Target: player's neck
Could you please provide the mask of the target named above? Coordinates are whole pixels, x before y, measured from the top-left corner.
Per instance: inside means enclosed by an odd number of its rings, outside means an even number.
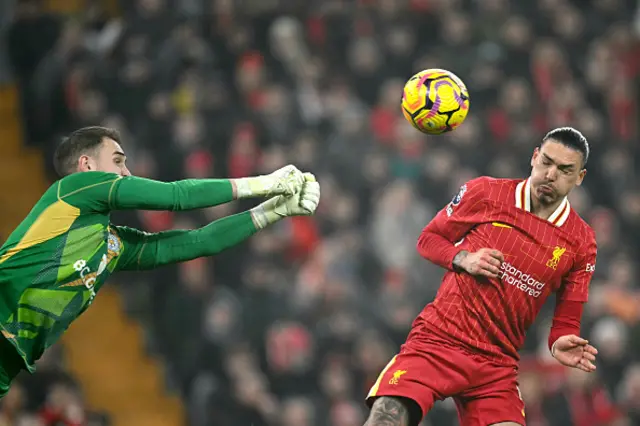
[[[531,213],[547,221],[551,215],[558,209],[560,205],[563,201],[562,199],[553,204],[548,205],[544,205],[537,199],[532,194],[531,199]]]

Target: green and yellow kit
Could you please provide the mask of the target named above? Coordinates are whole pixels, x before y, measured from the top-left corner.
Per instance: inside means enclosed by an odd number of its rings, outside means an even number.
[[[33,372],[35,363],[47,348],[54,344],[74,320],[88,308],[109,276],[117,270],[146,270],[163,265],[215,254],[246,239],[257,231],[249,212],[233,215],[196,230],[176,230],[157,233],[147,233],[110,223],[110,211],[131,209],[180,211],[213,206],[231,201],[233,197],[232,183],[226,179],[188,180],[168,183],[101,172],[84,172],[70,175],[56,182],[51,186],[0,249],[0,388],[0,397],[6,394],[14,377],[23,369]]]

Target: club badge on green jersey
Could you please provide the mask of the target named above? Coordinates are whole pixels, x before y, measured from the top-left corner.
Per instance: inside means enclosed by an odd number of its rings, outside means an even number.
[[[120,252],[121,248],[121,244],[120,240],[117,235],[114,234],[113,231],[109,230],[108,241],[107,243],[108,251],[113,253],[117,256]]]

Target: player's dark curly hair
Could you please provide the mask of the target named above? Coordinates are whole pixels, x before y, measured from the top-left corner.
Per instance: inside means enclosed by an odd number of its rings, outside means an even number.
[[[91,126],[76,130],[63,139],[57,148],[55,152],[53,161],[55,170],[60,177],[63,177],[76,172],[78,161],[81,155],[94,155],[97,150],[105,138],[109,138],[121,144],[121,137],[119,132],[115,129],[98,126]]]
[[[589,157],[590,150],[588,142],[585,136],[581,132],[574,128],[570,127],[560,127],[562,128],[557,128],[547,133],[543,139],[542,145],[549,140],[553,140],[558,142],[581,153],[583,157],[583,167],[586,165]]]

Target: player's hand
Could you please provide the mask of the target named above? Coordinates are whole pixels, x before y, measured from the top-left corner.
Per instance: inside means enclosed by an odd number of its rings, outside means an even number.
[[[279,204],[278,208],[285,212],[284,216],[306,216],[314,214],[318,206],[320,198],[320,187],[314,175],[310,173],[303,173],[304,182],[300,191],[290,197],[280,196]]]
[[[306,216],[314,214],[318,206],[320,198],[320,187],[313,174],[309,173],[303,173],[304,182],[300,191],[291,196],[287,196],[281,195],[271,198],[252,210],[252,215],[256,224],[259,228],[263,228],[268,225],[274,223],[283,218],[293,216]]]
[[[455,266],[460,268],[472,275],[479,276],[483,276],[491,278],[497,278],[502,264],[504,261],[504,256],[500,251],[493,249],[483,248],[475,252],[460,252],[454,261]]]
[[[279,195],[290,196],[300,193],[305,180],[303,173],[293,165],[287,165],[268,175],[238,179],[234,180],[235,189],[237,198],[262,197],[271,197]]]
[[[288,165],[264,177],[267,188],[267,193],[263,194],[266,196],[283,195],[288,196],[293,196],[300,193],[305,182],[305,177],[303,173],[293,165]]]
[[[598,352],[596,348],[589,344],[587,340],[575,335],[566,335],[559,338],[554,344],[552,348],[552,354],[557,361],[566,366],[576,368],[586,372],[591,372],[595,371],[596,367],[594,363]]]

